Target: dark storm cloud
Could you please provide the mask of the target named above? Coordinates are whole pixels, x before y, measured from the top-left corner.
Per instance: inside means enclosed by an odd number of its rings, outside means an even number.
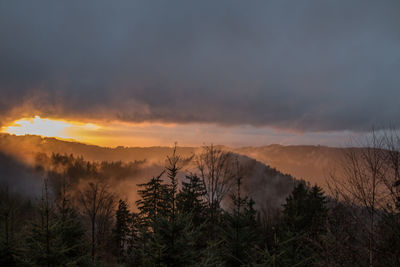
[[[56,117],[110,118],[131,121],[194,122],[209,122],[221,124],[246,124],[311,131],[340,130],[366,130],[372,125],[395,124],[400,116],[400,30],[400,1],[317,1],[61,1],[1,1],[0,6],[0,115],[2,120],[28,112]]]

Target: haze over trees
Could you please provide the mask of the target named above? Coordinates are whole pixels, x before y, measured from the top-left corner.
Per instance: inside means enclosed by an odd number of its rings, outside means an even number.
[[[330,190],[327,195],[320,186],[293,179],[288,184],[288,193],[281,192],[284,198],[282,205],[273,205],[271,201],[280,189],[261,187],[262,194],[250,187],[260,187],[258,183],[248,183],[254,178],[253,167],[258,164],[215,146],[206,146],[197,155],[181,156],[176,148],[165,159],[163,168],[155,168],[152,175],[138,181],[133,199],[119,193],[113,184],[133,174],[144,174],[140,170],[144,160],[131,163],[115,162],[92,162],[72,155],[38,154],[31,173],[43,178],[39,198],[27,197],[24,193],[9,189],[5,184],[1,187],[0,208],[0,265],[5,266],[322,266],[398,266],[400,262],[400,201],[399,194],[400,138],[392,132],[385,135],[372,135],[362,150],[348,149],[343,159],[344,176],[331,175]],[[287,176],[268,176],[268,172],[260,172],[271,180],[265,185],[270,187]]]

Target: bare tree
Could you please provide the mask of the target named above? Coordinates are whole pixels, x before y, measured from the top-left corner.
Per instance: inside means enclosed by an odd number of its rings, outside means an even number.
[[[210,146],[204,146],[203,151],[196,159],[196,164],[199,172],[199,176],[201,179],[206,192],[205,197],[211,212],[212,219],[215,214],[215,212],[220,206],[221,201],[230,189],[233,179],[236,175],[235,171],[233,167],[234,159],[233,155],[229,152],[224,151],[212,145]]]
[[[400,140],[400,136],[398,131],[393,129],[385,132],[384,136],[385,154],[384,153],[387,170],[386,175],[382,177],[382,181],[386,187],[388,191],[389,199],[388,198],[390,208],[394,207],[400,209],[400,207],[396,207],[400,202]]]
[[[96,249],[96,245],[109,225],[112,218],[115,202],[115,196],[109,191],[109,187],[106,183],[97,181],[98,182],[90,182],[79,194],[79,200],[82,205],[83,209],[83,213],[89,218],[91,229],[91,253],[92,261],[95,262]]]
[[[374,266],[374,246],[375,242],[377,210],[385,204],[385,189],[382,182],[386,174],[386,164],[384,148],[384,139],[373,131],[372,133],[356,144],[361,148],[349,148],[345,150],[341,167],[341,171],[339,175],[331,175],[327,182],[333,196],[336,196],[338,200],[343,201],[350,205],[361,207],[362,211],[366,211],[368,216],[368,221],[362,215],[355,217],[358,221],[364,225],[368,233],[368,256],[369,266]]]

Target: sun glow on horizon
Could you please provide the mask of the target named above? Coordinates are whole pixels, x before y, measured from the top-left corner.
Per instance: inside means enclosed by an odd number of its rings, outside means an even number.
[[[92,123],[82,122],[73,120],[44,118],[37,116],[31,118],[22,118],[0,128],[0,132],[17,135],[38,135],[44,137],[53,137],[58,139],[78,142],[106,147],[115,147],[119,146],[132,147],[169,146],[177,142],[182,146],[200,146],[208,143],[212,143],[230,146],[258,146],[270,144],[314,144],[331,145],[334,141],[339,145],[346,133],[341,132],[323,133],[311,133],[300,135],[298,133],[279,131],[268,128],[253,127],[249,125],[243,125],[228,127],[219,126],[214,124],[203,124],[199,123],[183,124],[148,122],[137,123],[133,122],[113,121],[96,121]]]
[[[177,126],[172,123],[159,124],[146,122],[138,123],[131,123],[116,121],[89,123],[60,119],[44,118],[37,116],[32,118],[22,118],[0,128],[0,132],[21,136],[26,135],[36,135],[44,137],[51,137],[63,140],[80,142],[93,145],[97,145],[105,147],[128,146],[146,146],[169,145],[174,143],[171,141],[163,141],[160,137],[160,132],[171,131]]]
[[[23,118],[15,121],[11,124],[2,128],[1,131],[6,133],[18,135],[39,135],[45,137],[55,137],[63,139],[70,139],[79,140],[80,134],[89,131],[94,131],[100,128],[98,125],[88,123],[84,123],[61,120],[45,118],[42,118],[38,116],[33,117],[35,118]]]

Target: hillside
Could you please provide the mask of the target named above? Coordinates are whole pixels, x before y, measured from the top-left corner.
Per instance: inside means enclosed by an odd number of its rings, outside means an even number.
[[[35,154],[39,152],[43,152],[49,154],[53,153],[81,155],[86,159],[92,161],[123,161],[148,160],[146,162],[160,164],[165,160],[166,156],[171,153],[171,147],[126,147],[108,148],[67,141],[63,141],[53,138],[44,138],[37,136],[17,136],[5,134],[0,134],[0,149],[5,152],[31,161]],[[325,185],[325,179],[328,174],[337,167],[340,160],[343,154],[343,148],[337,148],[321,146],[294,146],[270,145],[269,146],[257,147],[230,148],[224,147],[224,149],[231,150],[236,153],[252,158],[280,171],[280,172],[289,174],[299,179],[303,179],[313,184]],[[183,156],[187,157],[197,152],[200,148],[192,147],[178,147],[178,153]]]
[[[237,153],[242,154],[255,159],[281,171],[281,172],[290,174],[299,179],[303,179],[313,184],[318,184],[325,187],[325,178],[334,170],[338,168],[344,152],[344,148],[338,148],[322,146],[310,146],[312,145],[294,146],[270,145],[269,146],[257,147],[245,147],[233,150]]]
[[[43,138],[36,136],[23,136],[1,135],[0,142],[0,159],[2,166],[9,166],[8,173],[13,173],[18,181],[24,181],[29,180],[29,172],[25,171],[20,176],[20,170],[28,169],[34,179],[28,183],[35,183],[35,188],[40,188],[40,179],[35,178],[40,175],[32,167],[44,169],[59,169],[50,158],[52,153],[73,154],[75,159],[66,158],[62,161],[71,161],[70,168],[76,169],[76,164],[80,164],[85,167],[87,162],[98,162],[103,161],[109,164],[106,170],[101,170],[116,193],[129,199],[132,204],[137,198],[137,185],[160,173],[164,166],[166,157],[172,153],[172,148],[164,147],[134,148],[105,148],[72,142],[61,141],[54,138]],[[236,154],[246,172],[242,190],[256,201],[256,206],[260,209],[280,208],[287,196],[292,190],[295,180],[292,176],[284,174],[275,169],[247,156]],[[192,160],[182,170],[178,179],[183,180],[185,173],[197,172],[194,160]],[[199,148],[184,147],[178,149],[178,153],[183,156],[189,156],[198,151]],[[78,184],[89,182],[87,174],[77,174],[76,180]],[[14,183],[12,179],[3,176],[2,182]],[[48,154],[43,161],[43,155],[39,159],[35,156],[39,153]],[[71,173],[67,168],[63,164],[62,172]],[[23,187],[24,183],[18,183],[13,187]],[[103,164],[95,163],[99,168],[103,168]],[[82,160],[77,159],[77,156],[83,156]]]
[[[28,160],[32,160],[37,152],[49,154],[53,153],[81,155],[86,159],[92,161],[130,161],[143,160],[154,161],[158,162],[165,159],[165,157],[171,153],[171,148],[167,147],[121,147],[111,148],[85,144],[76,142],[59,140],[55,138],[49,138],[32,135],[19,136],[6,134],[0,134],[0,150],[9,154],[24,158]],[[191,155],[196,152],[196,148],[190,147],[179,147],[177,152],[181,155],[186,157]]]

